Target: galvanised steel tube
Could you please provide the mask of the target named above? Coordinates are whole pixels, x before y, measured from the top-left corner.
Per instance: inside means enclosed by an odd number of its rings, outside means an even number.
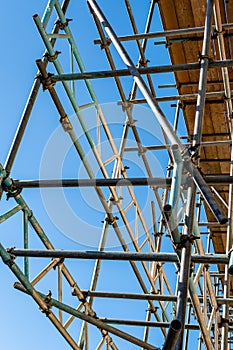
[[[105,292],[89,290],[82,290],[82,293],[86,296],[102,298],[116,298],[123,299],[142,300],[151,300],[170,301],[175,301],[177,300],[177,296],[173,295],[169,295],[153,294],[154,293],[148,294],[131,293],[119,292]],[[233,299],[232,302],[233,304]]]
[[[176,344],[181,331],[182,324],[181,323],[178,319],[174,319],[171,323],[169,328],[167,336],[164,344],[162,350],[173,350]]]
[[[180,191],[182,179],[183,163],[184,165],[183,159],[182,159],[178,145],[172,145],[171,148],[171,152],[173,156],[174,159],[173,172],[172,180],[170,194],[170,198],[169,202],[172,208],[172,213],[175,218],[177,217],[179,198],[180,200]]]
[[[25,289],[26,292],[31,296],[54,325],[74,350],[81,350],[77,345],[76,343],[70,335],[64,328],[56,317],[49,308],[49,305],[44,301],[44,297],[46,298],[46,296],[43,297],[35,290],[27,278],[16,264],[12,258],[12,257],[4,248],[0,242],[0,255],[3,261],[10,269],[22,284],[22,285]]]
[[[168,187],[171,185],[171,178],[164,179],[166,178],[110,178],[108,179],[72,179],[50,180],[14,180],[14,184],[18,187],[23,188],[36,188],[71,187],[100,187],[119,186],[123,187],[128,186],[153,186],[161,188]]]
[[[9,250],[13,255],[18,256],[40,257],[47,258],[55,258],[88,259],[115,260],[134,261],[150,261],[173,262],[179,262],[177,254],[173,253],[154,253],[144,252],[146,253],[138,252],[112,252],[90,251],[68,250],[46,250],[28,249],[24,249],[10,248]],[[195,263],[212,264],[228,264],[230,258],[225,254],[211,254],[199,255],[195,254],[191,256],[191,261]]]
[[[118,226],[114,219],[112,214],[109,210],[108,205],[102,192],[100,188],[96,187],[96,191],[107,214],[110,220],[113,224],[112,225],[121,243],[124,250],[128,250],[125,243]],[[85,155],[81,146],[73,130],[72,126],[68,121],[69,125],[69,130],[67,130],[76,148],[80,157],[83,162],[88,174],[93,180],[94,174],[89,164],[86,159]],[[61,117],[62,118],[66,118],[67,121],[68,118],[63,108],[54,88],[49,85],[49,91]],[[128,231],[136,250],[140,250],[139,249],[136,243],[135,245],[135,240],[131,229],[127,222],[127,219],[118,202],[117,204],[120,213]],[[44,79],[48,79],[48,76],[44,66],[41,60],[37,60],[37,64]],[[143,267],[153,288],[155,288],[153,280],[149,272],[148,268],[144,262],[142,262]],[[137,268],[131,264],[140,281],[141,285],[145,285],[139,275]],[[111,187],[110,189],[112,192],[113,190]],[[149,240],[151,238],[148,236]],[[115,192],[112,193],[115,195]],[[145,232],[148,234],[148,231]]]
[[[172,329],[171,334],[169,337],[174,338],[175,334],[179,333],[179,329],[178,329],[180,322],[177,320],[173,320],[170,325],[170,323],[166,322],[160,322],[136,320],[115,319],[110,318],[100,318],[101,321],[106,323],[113,324],[117,324],[133,326],[133,325],[138,326],[143,326],[161,328],[161,327],[168,328]],[[200,328],[198,324],[186,324],[185,327],[186,329],[199,330],[200,330]],[[171,350],[171,348],[167,348],[169,349]],[[171,326],[172,323],[172,327]]]
[[[170,187],[172,182],[172,178],[119,178],[97,179],[65,179],[43,180],[13,180],[15,186],[22,188],[43,188],[66,187],[95,187],[124,186],[153,186],[161,188],[165,188]],[[204,177],[206,183],[213,186],[214,185],[227,185],[233,183],[233,176],[223,175],[216,176],[212,175],[208,175]]]
[[[188,187],[187,194],[187,200],[185,214],[185,224],[183,232],[183,236],[185,240],[182,245],[181,241],[181,253],[180,266],[178,287],[177,300],[176,315],[176,319],[180,321],[180,332],[179,339],[175,347],[178,350],[182,350],[183,346],[183,342],[184,328],[186,316],[186,308],[188,292],[189,283],[190,275],[190,269],[192,248],[191,237],[193,233],[194,212],[196,195],[196,186],[192,184],[192,185]]]
[[[58,75],[53,75],[51,78],[53,82],[64,81],[80,80],[97,79],[103,79],[105,78],[131,76],[131,72],[127,69],[120,69],[118,70],[109,70],[88,72],[78,73],[65,73],[67,74],[62,73]],[[176,72],[190,70],[200,70],[200,62],[196,62],[192,63],[182,64],[167,65],[144,67],[140,67],[136,69],[141,75],[148,74],[156,74],[163,73]],[[218,61],[214,61],[209,63],[208,68],[213,69],[225,67],[233,67],[233,60],[220,60]]]
[[[182,36],[182,35],[203,33],[205,28],[204,26],[200,27],[188,28],[183,28],[163,31],[161,32],[143,33],[131,35],[124,36],[120,36],[119,35],[118,40],[122,42],[125,41],[137,40],[146,39],[150,39],[162,37],[167,37]],[[227,24],[223,24],[223,30],[233,29],[233,24],[231,23],[225,23]],[[100,44],[102,43],[100,39],[95,39],[93,44]],[[215,31],[217,27],[213,25],[211,30]],[[111,39],[109,37],[109,43],[111,43]]]
[[[208,0],[207,2],[206,17],[203,44],[201,57],[200,64],[201,65],[200,72],[198,88],[198,93],[196,109],[194,126],[194,130],[193,147],[198,147],[198,156],[200,153],[200,149],[199,147],[202,136],[202,130],[204,114],[205,102],[206,94],[207,78],[209,58],[210,45],[212,25],[213,9],[214,4],[214,0]]]
[[[174,217],[172,207],[170,204],[166,204],[163,209],[163,212],[165,217],[167,221],[167,224],[170,230],[172,237],[173,243],[175,244],[179,244],[180,242],[180,234],[176,220],[175,215]]]
[[[132,75],[134,78],[139,88],[146,99],[148,104],[159,122],[165,133],[173,144],[177,144],[179,146],[181,153],[184,149],[180,139],[174,132],[172,127],[166,118],[159,106],[154,100],[147,86],[137,70],[129,56],[124,48],[119,41],[116,35],[102,12],[97,4],[95,0],[87,0],[87,1],[104,27],[107,33],[111,39],[116,49]],[[190,162],[188,169],[194,178],[197,185],[201,191],[207,203],[220,223],[226,223],[227,219],[221,208],[216,201],[212,193],[204,181],[198,170],[194,167],[192,163]]]

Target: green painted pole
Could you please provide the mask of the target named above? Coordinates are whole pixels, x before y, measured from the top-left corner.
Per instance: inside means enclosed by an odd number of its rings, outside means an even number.
[[[21,210],[22,210],[22,207],[19,205],[17,205],[17,206],[13,208],[7,212],[2,215],[0,215],[0,223],[1,223],[13,216],[13,215],[17,213]]]
[[[56,58],[56,53],[49,39],[38,14],[37,16],[37,14],[33,16],[33,18],[40,34],[45,45],[49,55],[54,58],[53,63],[58,73],[59,74],[63,74],[63,70],[61,65],[57,57]],[[81,112],[74,95],[68,82],[67,81],[63,81],[62,83],[73,107],[76,114],[79,120],[83,130],[92,149],[95,148],[95,145],[86,124],[84,119],[82,116]]]
[[[28,249],[28,213],[29,212],[25,211],[23,213],[23,219],[24,237],[24,249]],[[25,256],[24,259],[24,271],[25,275],[29,280],[29,261],[28,257]]]

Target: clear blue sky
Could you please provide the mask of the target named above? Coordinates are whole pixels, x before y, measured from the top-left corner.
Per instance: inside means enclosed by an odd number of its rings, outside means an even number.
[[[0,162],[4,164],[35,75],[37,71],[35,60],[41,56],[45,50],[31,16],[37,12],[41,17],[48,1],[12,1],[4,2],[2,19],[1,53],[1,120],[0,137],[1,141],[0,156]],[[28,297],[16,290],[12,286],[16,279],[7,267],[0,263],[0,270],[1,346],[4,350],[21,349],[50,349],[63,350],[69,348],[65,342],[52,325],[38,309],[37,305]],[[22,179],[30,179],[39,177],[41,159],[47,142],[58,125],[58,115],[47,93],[40,93],[11,174],[13,178]],[[77,34],[77,44],[88,70],[107,69],[104,52],[101,52],[97,46],[90,46],[94,38],[98,37],[93,21],[88,11],[84,0],[75,1],[71,0],[73,13],[66,17],[74,17],[73,27]],[[81,245],[71,240],[69,234],[65,235],[55,226],[44,209],[39,191],[24,190],[23,194],[42,226],[49,232],[48,236],[57,248],[66,249],[84,249]],[[140,292],[138,285],[128,266],[124,263],[117,262],[108,265],[104,262],[103,275],[109,274],[109,279],[100,278],[99,290],[120,290],[119,281],[130,292]],[[18,213],[14,218],[1,225],[1,241],[5,247],[22,247],[22,216]],[[89,287],[94,262],[70,262],[71,269],[77,274],[81,288],[85,289]],[[107,7],[108,1],[104,0],[99,2],[107,8],[106,12],[118,34],[126,34],[129,30],[129,23],[122,25],[119,20],[121,16],[120,5],[124,1],[119,1],[119,13],[115,13],[117,6]],[[97,82],[93,84],[99,91],[99,98],[101,103],[116,102],[119,98],[116,93],[115,87],[109,89],[108,82]],[[68,152],[63,173],[65,177],[77,177],[77,165],[74,161],[75,156],[72,150]],[[154,65],[166,62],[164,46],[159,49],[152,44],[150,54]],[[83,190],[85,204],[90,210],[95,210],[99,222],[104,216],[102,209],[98,212],[98,208],[90,209],[93,202],[92,194]],[[137,311],[131,301],[125,307],[129,308],[129,318],[143,319],[145,315],[146,303],[142,311]],[[133,7],[136,12],[141,14],[141,23],[139,23],[139,31],[143,30],[147,11],[150,2],[145,0],[145,6]],[[107,307],[113,309],[113,317],[123,318],[120,309],[122,301],[105,301]],[[78,205],[82,206],[82,197],[77,200],[78,190],[74,190],[73,194],[67,193],[69,202],[78,201]],[[41,248],[40,243],[30,229],[30,244],[35,248]],[[4,196],[1,205],[1,214],[13,206],[13,201],[6,202]],[[144,176],[140,169],[129,159],[131,163],[131,177],[135,173]],[[39,271],[40,263],[32,264],[31,275],[34,276]],[[145,140],[155,141],[149,133],[152,126],[148,124],[148,129],[144,136]],[[43,292],[54,282],[52,277],[52,281],[47,281],[40,286]],[[143,335],[143,328],[132,329],[132,333],[139,336]],[[96,306],[99,316],[106,316],[102,312],[102,305],[100,301]],[[163,83],[173,83],[171,77],[163,76]],[[159,30],[159,22],[153,21],[153,31]],[[81,84],[78,93],[84,101],[85,97]],[[118,68],[124,67],[120,59],[115,55]],[[85,209],[81,214],[84,221],[89,214]],[[119,124],[113,129],[119,131],[115,138],[120,138],[120,130]],[[151,339],[157,344],[157,329]],[[174,114],[174,108],[168,116],[172,121]],[[125,86],[132,86],[132,80],[125,82]],[[121,341],[117,340],[120,349],[130,348],[121,346]],[[167,162],[163,158],[161,162],[162,169]],[[68,115],[72,113],[66,101]],[[64,62],[68,71],[68,63],[65,57]],[[134,53],[133,48],[129,44],[128,49]],[[67,299],[69,302],[70,294],[67,289]],[[58,90],[62,94],[62,90],[59,85]],[[139,107],[138,114],[143,111]],[[97,226],[101,228],[101,221]],[[136,60],[138,53],[133,57]],[[130,349],[137,348],[132,345]],[[142,199],[144,195],[139,193]],[[162,90],[161,95],[166,93]],[[167,92],[174,94],[171,90]]]

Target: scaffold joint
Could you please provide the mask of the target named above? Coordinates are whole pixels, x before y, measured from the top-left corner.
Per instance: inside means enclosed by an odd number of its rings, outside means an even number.
[[[199,60],[199,64],[201,61],[201,60],[206,59],[209,61],[207,62],[211,62],[214,60],[210,57],[208,56],[210,55],[204,55],[199,52],[198,56]]]
[[[181,234],[180,237],[180,242],[176,244],[176,248],[179,249],[183,248],[186,243],[186,242],[190,242],[192,244],[195,240],[200,239],[200,237],[193,235],[195,234],[187,235]]]
[[[33,211],[31,210],[26,210],[27,214],[27,217],[30,218],[33,216]],[[25,210],[24,209],[24,211],[25,211]]]
[[[129,120],[128,118],[126,125],[127,123],[127,126],[132,127],[136,125],[134,124],[138,121],[134,119],[133,120]]]
[[[73,128],[67,115],[63,116],[60,119],[60,123],[61,123],[63,128],[65,132],[68,132],[72,130]]]
[[[109,38],[105,38],[104,43],[102,42],[100,45],[101,50],[105,49],[109,47],[111,43],[111,40]]]
[[[105,218],[105,220],[101,222],[104,223],[104,221],[105,221],[110,225],[114,225],[115,224],[117,220],[118,220],[120,219],[116,216],[115,216],[111,218],[108,218],[110,217]]]
[[[139,65],[142,67],[147,67],[147,63],[151,62],[149,61],[151,60],[141,58],[139,61]]]
[[[52,306],[51,303],[51,299],[52,293],[50,289],[44,300],[45,304],[46,302],[47,307],[40,307],[40,310],[41,312],[46,314],[47,317],[48,315],[51,311]]]
[[[229,319],[225,318],[221,316],[220,317],[220,322],[218,324],[219,328],[223,327],[224,324],[229,324]]]
[[[173,170],[174,166],[174,165],[170,163],[167,167],[166,167],[168,171]]]
[[[86,293],[81,293],[82,297],[81,297],[79,292],[79,295],[76,291],[77,285],[75,284],[72,289],[72,296],[74,296],[78,297],[79,301],[84,304],[85,302],[86,304]]]
[[[14,180],[11,180],[12,182],[10,186],[6,186],[3,181],[2,186],[3,191],[7,192],[6,196],[6,200],[10,200],[8,199],[12,197],[14,198],[20,194],[22,190],[22,188],[20,187],[16,187],[13,181]]]
[[[144,155],[145,153],[146,155],[147,149],[145,147],[141,147],[143,148],[138,150],[138,155],[139,157]]]
[[[123,102],[117,102],[119,103],[117,104],[122,106],[122,111],[124,112],[128,110],[130,112],[131,112],[133,108],[133,104],[128,100]],[[129,98],[131,97],[131,93],[130,92]],[[127,124],[128,122],[130,120],[127,120]]]
[[[156,232],[153,234],[155,238],[160,237],[165,234],[163,233],[165,232]]]
[[[44,55],[45,58],[46,56],[46,59],[50,62],[51,62],[55,61],[58,57],[59,54],[61,54],[61,51],[55,51],[55,54],[54,55],[50,55],[47,51]]]
[[[198,160],[196,159],[200,158],[199,153],[198,155],[199,145],[192,146],[192,144],[188,149],[190,156],[192,160]]]
[[[55,266],[53,267],[54,271],[56,268],[64,263],[65,258],[60,258],[57,262]]]
[[[53,75],[52,73],[48,73],[48,76],[45,78],[40,74],[37,75],[36,78],[39,78],[41,82],[43,87],[43,91],[52,89],[55,86],[56,82],[52,82],[51,78]]]
[[[112,196],[110,199],[111,202],[115,205],[117,205],[119,203],[121,203],[119,202],[123,200],[123,198],[124,197],[120,196],[116,199],[115,200]]]
[[[217,28],[215,28],[212,35],[212,39],[217,39],[218,35],[221,34],[225,34],[226,32],[226,30],[224,29],[220,30],[222,31],[215,29]]]
[[[127,170],[131,168],[128,166],[123,166],[123,168],[121,170],[121,175],[124,175],[126,171]]]
[[[3,260],[6,265],[10,267],[14,264],[14,260],[16,259],[16,256],[11,253],[16,247],[12,247],[10,248],[6,248],[6,250],[10,257],[9,259],[5,259]]]
[[[55,21],[55,25],[58,25],[59,27],[59,29],[63,30],[69,25],[69,21],[70,22],[74,19],[69,19],[67,17],[65,23],[62,23],[60,19],[58,19]]]

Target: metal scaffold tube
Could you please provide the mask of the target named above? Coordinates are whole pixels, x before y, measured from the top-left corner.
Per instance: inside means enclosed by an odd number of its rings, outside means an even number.
[[[37,250],[23,249],[9,248],[9,250],[12,254],[16,256],[20,256],[52,258],[68,258],[91,259],[111,260],[142,261],[149,261],[172,262],[179,262],[177,255],[174,253],[158,253],[120,252],[111,252],[89,251],[83,251],[47,250]],[[228,264],[229,260],[228,256],[224,254],[214,255],[209,254],[201,255],[195,254],[191,256],[191,262],[202,263],[217,264],[221,263]]]
[[[201,33],[205,33],[204,32],[205,27],[203,25],[202,27],[188,28],[184,28],[171,30],[167,30],[160,32],[144,33],[131,35],[123,36],[118,36],[119,41],[123,42],[124,41],[138,40],[145,39],[149,39],[163,37],[167,37],[167,38],[176,36],[179,37],[183,35],[191,34],[190,35]],[[233,24],[231,23],[227,23],[223,24],[223,29],[226,30],[231,29],[233,28]],[[93,44],[101,44],[101,40],[100,39],[96,39]],[[212,27],[213,32],[216,28],[216,26],[212,26]]]
[[[17,279],[13,287],[27,299],[32,299],[61,335],[66,347],[78,350],[115,350],[136,348],[146,350],[230,350],[233,343],[233,230],[233,110],[232,106],[233,86],[233,11],[229,1],[219,0],[153,0],[149,2],[126,0],[117,3],[95,0],[47,0],[44,13],[33,5],[32,22],[46,51],[36,62],[37,73],[17,127],[13,141],[6,153],[5,163],[0,162],[0,197],[2,205],[0,216],[1,239],[0,256],[3,263]],[[34,317],[27,327],[29,333],[34,327],[38,335],[43,334],[35,344],[35,349],[45,346],[58,347],[55,339]],[[29,336],[20,339],[13,319],[3,324],[2,347],[8,347],[6,327],[14,332],[18,347],[26,346]],[[11,132],[11,122],[4,122],[2,130],[3,138]],[[24,312],[20,314],[22,324],[26,324],[25,316],[30,303],[24,303]],[[21,64],[13,83],[25,73]],[[8,317],[9,313],[3,299],[3,313]],[[17,116],[18,106],[12,103],[12,110]],[[7,61],[6,73],[12,72]],[[58,120],[49,118],[55,112]],[[21,30],[29,31],[28,23]]]
[[[180,334],[181,328],[181,322],[178,320],[172,320],[171,324],[168,331],[167,337],[163,346],[162,350],[170,350],[174,349],[175,346],[177,341]]]
[[[75,73],[54,75],[50,78],[53,82],[66,81],[92,79],[102,79],[114,77],[121,77],[130,76],[131,72],[127,69],[118,69],[120,70],[115,70],[95,71],[91,72]],[[183,64],[158,66],[142,67],[137,68],[138,72],[142,75],[147,74],[155,74],[164,73],[185,71],[192,70],[200,70],[200,62],[195,63]],[[220,61],[209,62],[208,69],[212,69],[224,67],[233,67],[233,60],[222,60]],[[215,96],[218,95],[217,91]]]
[[[209,58],[210,44],[211,36],[212,22],[213,12],[214,0],[207,1],[206,20],[204,33],[203,44],[200,63],[201,68],[200,69],[200,73],[198,89],[198,95],[196,109],[194,129],[194,134],[193,145],[194,149],[200,145],[200,141],[202,136],[203,121],[204,115],[205,100],[206,96],[207,77]]]

